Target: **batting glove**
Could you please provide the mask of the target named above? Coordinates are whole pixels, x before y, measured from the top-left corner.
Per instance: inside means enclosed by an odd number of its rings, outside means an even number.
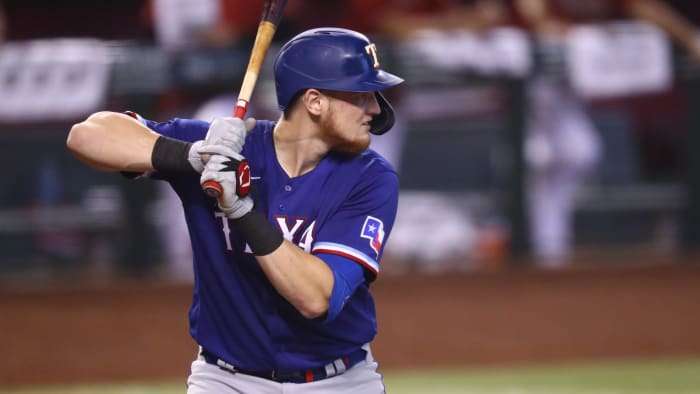
[[[223,191],[218,198],[218,205],[220,210],[230,219],[237,219],[243,216],[252,210],[254,204],[252,198],[248,195],[250,190],[251,182],[249,165],[247,161],[242,155],[235,153],[231,156],[226,156],[218,154],[211,156],[201,173],[200,184],[210,181],[217,181],[221,186]]]
[[[255,126],[256,120],[253,118],[248,118],[245,122],[241,119],[230,117],[221,117],[215,119],[210,125],[204,142],[198,149],[198,153],[202,156],[204,163],[213,155],[217,154],[232,157],[241,152],[248,132]]]
[[[192,144],[189,150],[187,159],[191,166],[197,173],[201,174],[204,169],[205,165],[202,159],[201,155],[197,150],[203,145],[204,141],[200,140],[193,143]]]

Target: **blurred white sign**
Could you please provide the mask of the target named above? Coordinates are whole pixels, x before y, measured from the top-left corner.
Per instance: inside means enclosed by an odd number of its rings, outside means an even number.
[[[426,63],[435,67],[450,70],[463,70],[485,75],[495,75],[504,74],[518,76],[523,76],[528,73],[532,65],[531,59],[530,44],[526,35],[523,31],[511,28],[494,28],[482,34],[477,34],[468,30],[441,31],[437,30],[423,30],[415,38],[410,41],[410,48],[422,57]]]
[[[103,105],[107,92],[109,77],[109,57],[106,47],[101,41],[89,39],[53,39],[22,42],[11,42],[0,47],[0,121],[40,121],[70,119],[88,114]]]
[[[216,25],[221,17],[220,1],[216,0],[153,0],[154,25],[157,40],[159,44],[166,49],[175,51],[194,48],[198,46],[201,32],[210,29]]]
[[[650,24],[639,22],[616,22],[599,25],[585,25],[573,28],[568,37],[568,50],[569,78],[575,90],[586,97],[607,97],[658,92],[669,88],[672,81],[672,61],[668,39],[662,31]]]

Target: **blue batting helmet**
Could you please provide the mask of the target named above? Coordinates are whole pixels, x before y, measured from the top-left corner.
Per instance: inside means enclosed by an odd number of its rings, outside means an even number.
[[[382,112],[372,120],[370,131],[374,134],[384,134],[394,125],[394,115],[392,107],[379,91],[402,83],[403,79],[380,69],[376,46],[364,35],[351,30],[336,28],[317,28],[301,33],[293,38],[283,46],[274,63],[274,69],[277,99],[280,110],[286,109],[298,92],[309,88],[355,92],[374,92]]]

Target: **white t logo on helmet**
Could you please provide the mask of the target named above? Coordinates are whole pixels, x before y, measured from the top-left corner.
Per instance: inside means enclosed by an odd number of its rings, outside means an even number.
[[[375,44],[371,43],[367,45],[364,48],[367,54],[372,56],[373,60],[373,65],[372,63],[373,68],[377,69],[381,66],[378,60],[377,52],[377,48]]]

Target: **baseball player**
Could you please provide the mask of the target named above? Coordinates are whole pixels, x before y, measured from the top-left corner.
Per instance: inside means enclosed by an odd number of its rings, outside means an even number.
[[[112,112],[98,112],[72,128],[66,145],[77,157],[95,169],[119,171],[131,177],[143,176],[167,181],[181,199],[191,238],[195,278],[193,300],[190,311],[190,333],[200,348],[188,379],[188,393],[383,393],[385,388],[369,346],[377,331],[374,301],[368,289],[378,274],[383,250],[395,219],[398,196],[398,178],[392,166],[369,147],[370,134],[384,134],[394,125],[393,110],[380,91],[404,81],[380,68],[377,47],[359,32],[335,28],[318,28],[301,33],[283,46],[274,63],[274,72],[278,104],[283,113],[277,121],[218,118],[211,123],[178,118],[162,123]],[[216,180],[224,191],[218,199],[209,198],[200,184]]]

